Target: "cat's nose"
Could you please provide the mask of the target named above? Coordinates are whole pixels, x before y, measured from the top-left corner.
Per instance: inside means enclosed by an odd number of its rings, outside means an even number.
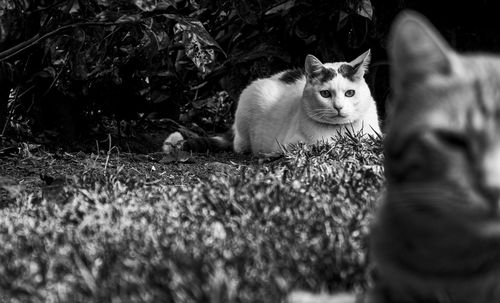
[[[337,111],[339,115],[343,107],[340,105],[334,104],[333,106]]]

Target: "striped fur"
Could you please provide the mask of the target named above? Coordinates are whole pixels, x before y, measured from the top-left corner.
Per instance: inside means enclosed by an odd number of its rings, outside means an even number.
[[[371,246],[374,260],[380,279],[376,287],[385,295],[384,302],[393,303],[433,302],[440,303],[487,303],[500,302],[500,215],[498,209],[500,198],[500,115],[500,57],[481,55],[461,55],[455,52],[423,17],[414,13],[407,13],[398,18],[393,28],[390,52],[394,109],[385,141],[387,192],[371,234]]]

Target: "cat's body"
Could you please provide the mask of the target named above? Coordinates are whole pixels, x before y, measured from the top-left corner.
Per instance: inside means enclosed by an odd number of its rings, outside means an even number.
[[[482,54],[461,55],[455,52],[427,21],[418,16],[409,15],[399,18],[395,25],[390,52],[392,63],[392,86],[394,93],[394,108],[385,143],[386,160],[385,165],[388,184],[387,193],[372,232],[372,254],[381,280],[378,288],[387,295],[384,302],[424,302],[483,303],[500,302],[500,78],[500,57]]]
[[[363,77],[369,58],[369,51],[350,63],[344,62],[322,64],[310,55],[306,60],[306,71],[294,70],[285,71],[264,79],[259,79],[250,84],[241,94],[235,116],[234,131],[234,148],[235,152],[270,153],[280,151],[280,144],[285,146],[291,143],[303,142],[313,144],[320,140],[328,141],[347,130],[369,134],[379,133],[378,117],[375,103]],[[358,73],[357,77],[340,72],[346,66],[357,66]],[[326,98],[320,95],[319,91],[328,91],[331,96]],[[346,98],[345,93],[350,90],[355,91],[354,95]],[[340,114],[335,108],[340,108]]]
[[[387,190],[370,235],[370,250],[377,274],[374,288],[361,299],[351,298],[351,302],[376,303],[487,303],[500,302],[500,57],[482,54],[463,55],[456,53],[424,18],[414,12],[400,15],[393,27],[389,51],[394,105],[384,143]],[[307,302],[346,302],[344,297],[316,300],[310,295]],[[291,295],[291,302],[306,302],[297,300]]]
[[[379,122],[376,105],[364,78],[370,59],[369,50],[351,62],[322,63],[311,54],[306,57],[304,71],[297,69],[280,72],[270,77],[256,80],[243,90],[239,99],[232,130],[234,137],[232,144],[228,144],[229,136],[220,136],[187,140],[182,148],[197,151],[217,148],[222,149],[232,145],[234,150],[239,153],[248,152],[255,154],[270,154],[282,152],[281,146],[301,142],[313,145],[319,141],[330,141],[335,137],[348,131],[366,134],[380,134]]]

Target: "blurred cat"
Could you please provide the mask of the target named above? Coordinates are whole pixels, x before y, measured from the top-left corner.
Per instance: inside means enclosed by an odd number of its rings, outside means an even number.
[[[370,50],[350,62],[321,63],[315,56],[308,55],[305,60],[305,70],[296,69],[284,71],[267,78],[256,80],[243,90],[240,96],[235,116],[235,121],[232,129],[234,136],[220,136],[187,140],[181,148],[186,150],[203,151],[210,149],[227,149],[231,147],[238,153],[249,152],[256,154],[267,154],[281,152],[280,145],[286,146],[291,143],[303,142],[313,144],[320,140],[330,141],[334,137],[347,131],[362,132],[366,134],[380,133],[376,104],[364,79],[370,60]]]
[[[405,12],[398,17],[393,26],[389,51],[394,105],[384,144],[386,158],[385,169],[387,180],[387,191],[370,235],[370,248],[377,274],[374,288],[362,297],[352,298],[332,296],[329,300],[310,294],[307,300],[297,300],[295,294],[290,295],[289,302],[312,302],[411,303],[415,302],[458,303],[500,303],[500,57],[484,54],[457,54],[424,18],[415,12]]]

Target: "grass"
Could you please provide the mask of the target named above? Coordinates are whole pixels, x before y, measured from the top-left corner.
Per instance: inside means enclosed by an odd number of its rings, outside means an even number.
[[[372,214],[384,183],[381,140],[352,135],[343,138],[334,145],[296,146],[289,148],[284,157],[267,162],[248,158],[202,159],[194,163],[163,163],[150,159],[132,160],[123,156],[69,155],[41,160],[46,170],[65,161],[73,168],[70,176],[50,180],[51,185],[19,186],[19,182],[0,182],[14,197],[0,206],[0,302],[279,302],[291,289],[326,290],[364,289],[369,281],[366,239]],[[31,156],[13,160],[18,166],[30,160]]]

